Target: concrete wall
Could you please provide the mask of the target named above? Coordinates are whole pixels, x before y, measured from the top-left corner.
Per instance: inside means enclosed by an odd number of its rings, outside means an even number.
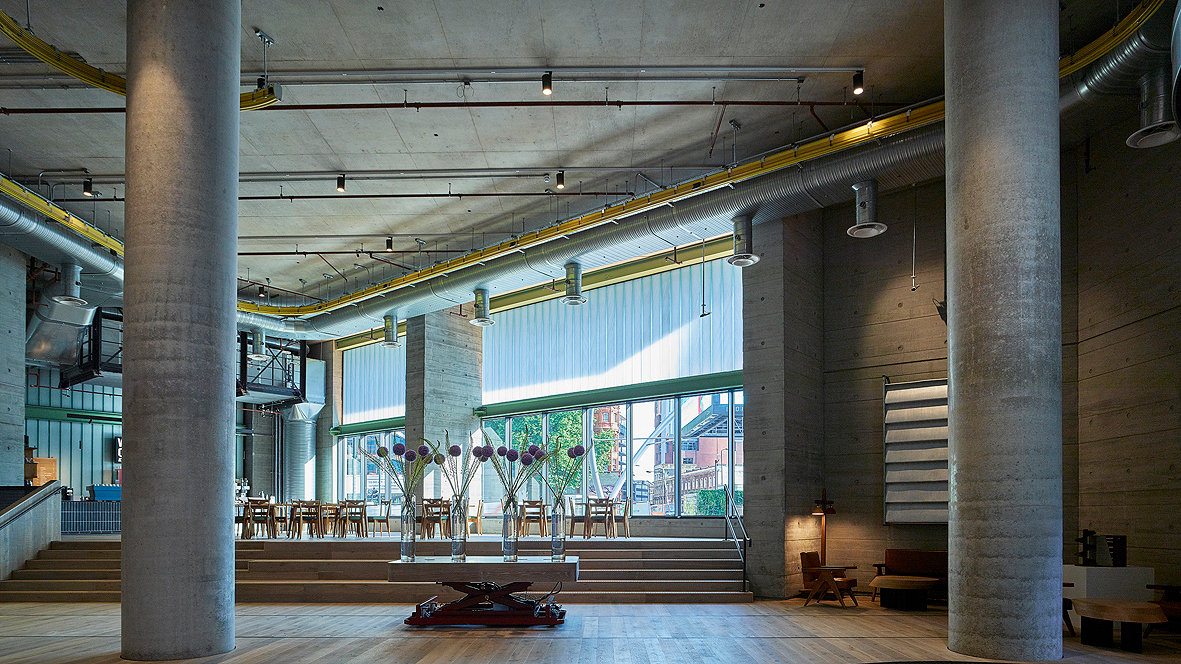
[[[1135,125],[1128,122],[1092,136],[1089,147],[1071,151],[1078,201],[1078,409],[1079,527],[1128,536],[1128,564],[1154,566],[1158,583],[1181,585],[1181,305],[1181,142],[1142,151],[1128,148],[1122,142]]]
[[[26,260],[24,254],[4,245],[0,245],[0,485],[24,485],[24,438],[25,372],[26,286]]]
[[[799,552],[820,548],[817,520],[809,514],[814,499],[819,498],[823,480],[823,359],[822,264],[821,213],[813,212],[755,226],[753,237],[760,262],[743,270],[743,354],[745,402],[744,451],[746,461],[744,497],[745,522],[752,540],[748,563],[749,576],[756,596],[781,597],[794,595],[801,585]]]
[[[940,182],[879,195],[878,218],[890,227],[882,236],[856,240],[845,233],[856,217],[852,205],[829,208],[824,211],[824,324],[825,462],[828,497],[835,502],[836,515],[828,518],[828,560],[836,564],[855,564],[859,568],[851,574],[865,584],[875,575],[872,564],[882,562],[885,548],[946,549],[947,525],[883,525],[883,375],[894,383],[947,377],[947,329],[932,300],[944,300],[944,188]],[[917,290],[911,291],[912,236],[917,237],[916,268]]]
[[[60,483],[52,482],[21,501],[0,512],[0,579],[7,579],[13,570],[20,568],[26,560],[33,558],[41,550],[47,547],[50,542],[61,538],[60,518],[61,514]]]

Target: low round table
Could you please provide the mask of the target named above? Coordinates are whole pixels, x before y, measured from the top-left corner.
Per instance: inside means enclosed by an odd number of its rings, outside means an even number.
[[[1072,599],[1074,609],[1081,618],[1081,642],[1086,645],[1105,646],[1113,646],[1113,622],[1120,621],[1120,644],[1122,649],[1132,652],[1142,652],[1142,624],[1165,623],[1167,619],[1159,605],[1151,603],[1117,599],[1087,598]]]
[[[880,593],[880,605],[884,608],[893,608],[905,610],[925,610],[927,606],[927,591],[939,583],[939,579],[932,577],[897,575],[880,575],[871,580],[870,586],[877,589]]]

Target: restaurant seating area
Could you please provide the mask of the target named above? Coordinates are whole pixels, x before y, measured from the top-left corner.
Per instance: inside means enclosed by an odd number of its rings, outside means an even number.
[[[249,498],[235,504],[236,536],[241,539],[278,538],[372,537],[391,536],[400,529],[400,505],[391,500],[380,500],[375,503],[359,500],[345,500],[338,502],[307,500],[276,502],[263,498]],[[631,538],[631,500],[615,500],[608,498],[592,498],[584,502],[567,495],[565,518],[568,537]],[[452,501],[445,498],[428,498],[415,503],[416,536],[425,539],[450,538]],[[523,500],[518,537],[534,535],[544,538],[551,537],[551,516],[547,501]],[[469,534],[484,535],[484,521],[501,515],[485,513],[491,506],[482,499],[468,503],[467,520]]]

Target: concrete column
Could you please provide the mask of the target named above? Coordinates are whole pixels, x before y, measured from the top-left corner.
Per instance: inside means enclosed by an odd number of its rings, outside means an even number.
[[[26,275],[26,258],[24,254],[5,245],[0,245],[0,486],[22,486],[24,482],[25,380]]]
[[[945,85],[946,89],[950,507],[949,528],[949,648],[963,654],[1005,660],[1048,660],[1061,658],[1062,378],[1058,123],[1057,108],[1058,6],[1050,0],[946,0],[945,5]]]
[[[466,436],[479,428],[479,420],[472,411],[480,405],[482,397],[482,328],[469,324],[472,308],[465,306],[461,315],[458,307],[412,318],[407,321],[406,418],[406,443],[417,445],[422,438],[440,442],[444,440],[444,431],[449,431],[453,443],[465,445]],[[436,469],[424,481],[424,487],[435,495],[441,495],[443,482]]]
[[[810,515],[813,500],[821,497],[824,451],[821,213],[817,211],[754,226],[754,250],[761,257],[757,264],[743,269],[743,356],[745,405],[744,452],[745,456],[744,521],[752,540],[747,567],[756,596],[781,598],[795,595],[802,586],[800,552],[819,551],[819,520]]]
[[[124,359],[124,485],[122,515],[122,656],[129,659],[152,660],[204,657],[234,649],[234,549],[233,532],[235,287],[237,218],[241,13],[239,0],[129,0],[127,8],[128,87],[126,121],[126,257]]]

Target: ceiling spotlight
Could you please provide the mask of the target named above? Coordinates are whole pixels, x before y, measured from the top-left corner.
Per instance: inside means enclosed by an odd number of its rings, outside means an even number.
[[[854,95],[861,95],[864,91],[864,85],[863,83],[864,75],[863,71],[855,71],[853,77],[853,86],[852,91]]]
[[[393,240],[392,236],[387,236],[386,240],[385,249],[386,252],[393,252]]]
[[[84,196],[91,197],[94,195],[93,188],[93,182],[91,178],[86,178],[83,182],[83,188],[82,192]]]
[[[558,171],[556,177],[556,189],[565,189],[564,178],[564,171]]]
[[[265,299],[267,296],[266,292],[265,287],[260,285],[259,287],[258,296],[259,299]]]
[[[546,71],[542,77],[542,94],[547,96],[552,95],[552,71]]]
[[[339,192],[345,192],[345,187],[346,175],[342,174],[338,176],[336,190]]]

